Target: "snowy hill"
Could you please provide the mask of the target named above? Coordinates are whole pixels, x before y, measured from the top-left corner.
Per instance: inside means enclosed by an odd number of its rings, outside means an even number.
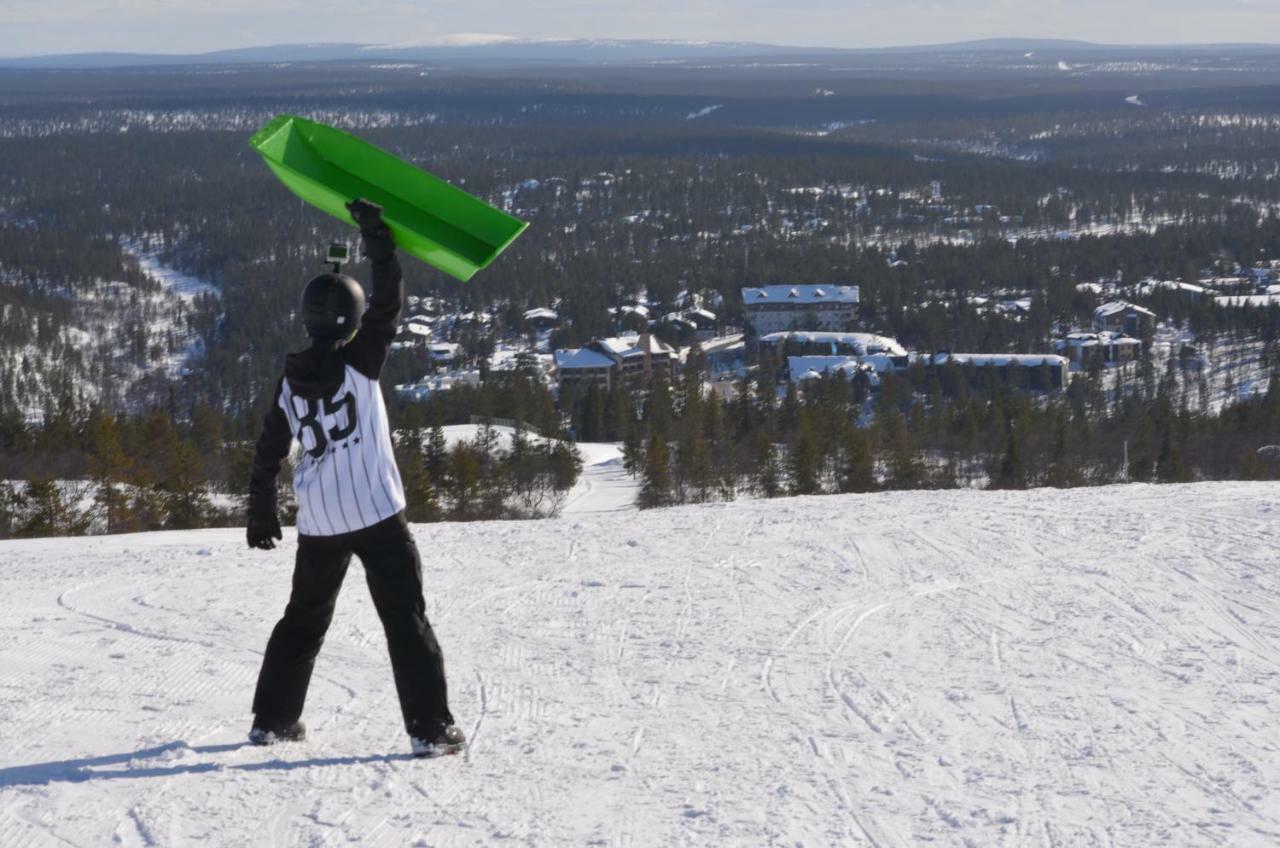
[[[447,655],[454,711],[474,742],[466,756],[432,763],[407,759],[381,631],[358,573],[351,576],[317,668],[307,712],[312,740],[267,751],[242,745],[261,648],[286,599],[293,541],[274,553],[248,551],[238,530],[0,543],[6,590],[0,600],[0,840],[21,845],[324,845],[352,842],[373,845],[769,845],[1275,845],[1280,838],[1280,710],[1280,578],[1274,568],[1280,489],[1261,483],[1016,492],[923,492],[727,504],[516,523],[419,526],[430,612]]]

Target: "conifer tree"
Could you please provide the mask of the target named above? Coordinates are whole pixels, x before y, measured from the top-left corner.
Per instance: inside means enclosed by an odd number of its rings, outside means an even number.
[[[644,466],[644,441],[641,422],[633,418],[628,424],[622,447],[622,456],[624,469],[634,478]]]
[[[444,483],[448,453],[448,444],[441,424],[438,415],[430,430],[425,449],[425,463],[427,474],[433,486],[438,488]]]
[[[395,445],[396,462],[400,472],[406,500],[406,516],[409,521],[416,523],[438,522],[441,518],[438,492],[428,473],[425,456],[423,431],[419,429],[402,431]]]
[[[810,414],[806,408],[800,407],[796,413],[796,423],[793,438],[787,453],[787,459],[791,494],[798,495],[818,494],[821,490],[819,471],[821,452],[810,421]]]
[[[122,487],[123,481],[127,478],[130,464],[124,452],[115,419],[99,411],[90,418],[87,435],[89,446],[89,475],[95,490],[94,503],[105,533],[109,534],[125,532],[135,528],[128,510],[129,500]]]
[[[1182,483],[1189,482],[1194,478],[1186,464],[1183,451],[1171,428],[1165,430],[1161,450],[1156,463],[1156,475],[1159,482],[1166,483]]]
[[[772,498],[779,496],[782,492],[782,472],[778,461],[777,450],[771,438],[765,430],[761,429],[756,432],[752,453],[753,467],[753,488],[761,497]]]
[[[651,435],[645,453],[645,462],[637,504],[642,509],[646,509],[667,506],[672,502],[672,488],[667,445],[656,432]]]
[[[194,446],[189,442],[176,438],[167,454],[168,464],[166,471],[163,502],[166,514],[165,526],[172,529],[191,529],[204,526],[209,507],[209,495],[202,461]]]
[[[445,479],[445,489],[448,495],[450,517],[454,520],[464,521],[473,520],[479,511],[481,494],[481,461],[473,445],[463,442],[458,442],[449,451],[447,455]]]
[[[875,476],[873,451],[871,441],[865,432],[856,426],[850,424],[845,430],[842,448],[842,458],[838,480],[839,484],[838,488],[841,493],[862,493],[875,491],[878,486]]]
[[[885,486],[894,489],[913,489],[921,487],[924,480],[924,469],[910,438],[910,434],[901,414],[891,412],[886,417],[884,423],[886,448],[888,452],[888,475]]]
[[[33,477],[26,480],[24,489],[17,498],[15,525],[13,535],[20,538],[28,538],[84,534],[88,521],[62,491],[57,482],[48,477]]]

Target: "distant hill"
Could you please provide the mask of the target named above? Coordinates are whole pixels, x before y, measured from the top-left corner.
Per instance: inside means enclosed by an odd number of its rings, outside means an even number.
[[[1111,45],[1056,39],[989,39],[945,44],[874,48],[803,47],[745,42],[615,39],[517,39],[507,37],[463,34],[425,42],[390,44],[324,43],[316,44],[282,44],[190,54],[164,54],[96,52],[0,59],[0,68],[23,69],[92,69],[194,65],[261,64],[354,61],[412,61],[501,66],[572,64],[625,64],[673,61],[722,61],[748,57],[793,56],[925,55],[958,52],[1018,52],[1053,51],[1074,53],[1166,53],[1170,51],[1196,52],[1227,49],[1246,51],[1280,50],[1280,45],[1250,44],[1218,45]]]
[[[547,40],[524,40],[495,37],[489,40],[460,38],[421,43],[395,44],[285,44],[190,54],[88,53],[0,59],[0,68],[63,68],[72,69],[224,64],[380,60],[394,60],[504,64],[583,63],[622,63],[743,56],[841,52],[830,50],[732,42],[703,42],[664,40],[561,39]]]

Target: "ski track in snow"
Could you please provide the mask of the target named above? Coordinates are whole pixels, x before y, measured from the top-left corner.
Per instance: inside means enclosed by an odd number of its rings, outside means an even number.
[[[429,613],[446,652],[454,711],[473,742],[466,755],[426,763],[408,757],[382,634],[357,567],[352,570],[312,682],[308,742],[260,750],[243,744],[261,651],[287,596],[294,541],[271,553],[246,550],[239,529],[0,543],[5,589],[0,604],[0,846],[334,845],[863,845],[1022,846],[1278,845],[1280,832],[1280,580],[1275,565],[1280,492],[1273,484],[1201,484],[1060,491],[892,493],[567,516],[555,521],[419,526]]]

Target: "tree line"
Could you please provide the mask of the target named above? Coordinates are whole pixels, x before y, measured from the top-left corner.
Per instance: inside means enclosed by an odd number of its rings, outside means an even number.
[[[624,385],[586,388],[575,399],[575,421],[583,436],[623,442],[626,468],[640,480],[639,506],[648,507],[752,497],[870,492],[889,489],[1071,487],[1126,482],[1185,482],[1228,479],[1280,479],[1280,467],[1259,460],[1256,448],[1280,441],[1280,380],[1274,372],[1266,391],[1214,411],[1197,379],[1180,378],[1171,359],[1161,374],[1150,360],[1133,366],[1143,372],[1130,391],[1114,391],[1100,368],[1076,375],[1063,392],[1032,391],[1026,373],[950,363],[939,367],[914,365],[905,373],[885,372],[875,390],[865,374],[849,378],[841,372],[780,387],[768,362],[728,392],[710,391],[695,357],[672,385],[661,378],[646,392]]]
[[[156,407],[141,415],[114,415],[97,406],[82,408],[66,398],[37,426],[11,417],[0,426],[0,453],[9,479],[0,480],[0,538],[105,534],[243,525],[254,442],[228,439],[218,414],[199,405],[183,420],[171,409]],[[519,417],[514,432],[506,436],[489,424],[479,425],[475,437],[448,444],[443,426],[445,406],[422,413],[435,421],[424,427],[422,416],[410,416],[394,433],[395,450],[407,496],[409,520],[417,522],[538,518],[556,514],[581,473],[581,459],[573,445],[561,438],[537,436]],[[527,396],[528,386],[497,394],[498,402],[481,392],[467,400],[451,399],[455,420],[480,407],[516,412],[500,402]],[[297,515],[288,467],[279,480],[283,522],[292,523]]]

